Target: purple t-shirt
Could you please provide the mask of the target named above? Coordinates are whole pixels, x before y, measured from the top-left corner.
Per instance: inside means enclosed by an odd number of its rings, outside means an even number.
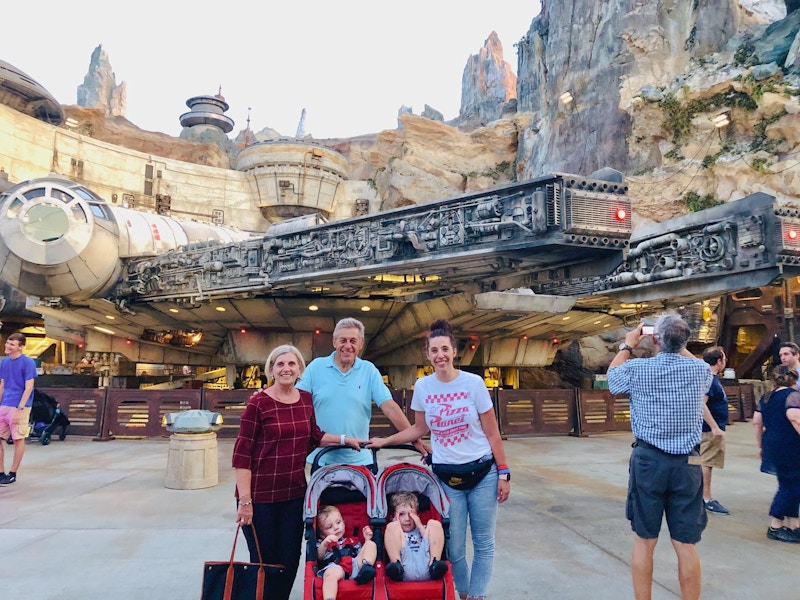
[[[37,378],[36,366],[34,360],[29,357],[21,354],[17,359],[13,359],[6,357],[0,361],[0,378],[4,383],[3,395],[1,405],[8,406],[18,407],[25,389],[25,385],[26,381]],[[26,407],[32,407],[33,393],[32,392],[27,401]]]

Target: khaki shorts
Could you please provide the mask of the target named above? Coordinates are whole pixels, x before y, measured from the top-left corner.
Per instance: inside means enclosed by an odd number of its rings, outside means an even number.
[[[10,437],[14,440],[26,439],[30,431],[30,420],[31,408],[27,407],[21,410],[11,406],[0,406],[0,439],[5,440]]]
[[[699,464],[706,467],[724,469],[725,449],[725,436],[714,436],[712,432],[703,432],[701,440],[700,459]]]

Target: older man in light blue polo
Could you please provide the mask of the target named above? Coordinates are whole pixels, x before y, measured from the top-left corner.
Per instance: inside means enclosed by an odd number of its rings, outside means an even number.
[[[394,401],[377,368],[370,362],[357,357],[365,344],[365,326],[355,318],[345,318],[338,322],[333,333],[334,352],[328,356],[316,358],[308,365],[296,387],[312,394],[317,423],[323,431],[336,431],[355,438],[369,439],[369,428],[373,402],[378,406],[398,431],[410,427],[410,423],[399,405]],[[328,452],[320,459],[320,464],[345,464],[372,465],[372,453],[368,450],[356,451],[349,448]],[[313,462],[317,449],[307,457],[307,462]],[[417,442],[418,448],[422,448],[421,442]]]

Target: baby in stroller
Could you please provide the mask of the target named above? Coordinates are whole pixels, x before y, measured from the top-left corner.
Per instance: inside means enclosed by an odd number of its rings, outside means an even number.
[[[333,598],[352,600],[457,600],[451,570],[446,558],[446,545],[449,529],[449,500],[433,474],[424,467],[404,462],[385,466],[376,476],[368,467],[349,465],[329,465],[312,472],[305,498],[304,513],[306,536],[306,562],[303,600],[326,600]],[[319,575],[319,559],[324,555],[325,539],[329,534],[320,528],[321,508],[334,505],[345,523],[335,539],[350,536],[374,543],[376,554],[357,558],[361,571],[366,566],[375,566],[375,578],[361,586],[356,580],[338,576],[332,594],[325,587],[325,570]],[[427,531],[430,553],[423,558],[422,581],[411,577],[412,566],[405,567],[402,555],[405,535],[399,513],[407,512],[413,530]],[[403,568],[402,580],[396,581],[388,576],[384,565],[398,561]],[[393,550],[387,554],[389,544],[384,537],[393,530],[400,533]],[[411,493],[411,498],[402,499],[402,492]],[[401,446],[404,450],[417,451],[411,446]],[[361,566],[364,558],[369,563],[375,560],[374,564]],[[432,568],[433,559],[443,563]],[[418,517],[419,525],[411,515],[412,511]],[[387,523],[399,523],[387,529]],[[392,514],[390,506],[398,507]]]
[[[371,527],[367,526],[362,527],[363,543],[357,538],[345,536],[345,522],[339,509],[334,506],[323,506],[317,514],[317,528],[319,537],[317,553],[317,574],[323,577],[323,596],[325,600],[335,600],[338,589],[338,582],[343,579],[352,579],[359,584],[367,583],[375,579],[376,571],[374,565],[378,552]]]
[[[386,576],[395,581],[421,581],[442,579],[449,569],[447,563],[439,558],[443,556],[445,537],[441,522],[435,519],[429,519],[427,524],[423,525],[418,514],[419,502],[415,494],[408,492],[398,492],[392,495],[391,503],[395,519],[387,524],[384,537],[385,547],[389,562],[386,566]]]

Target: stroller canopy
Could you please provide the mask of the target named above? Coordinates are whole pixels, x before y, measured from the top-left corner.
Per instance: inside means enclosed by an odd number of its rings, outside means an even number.
[[[407,463],[399,463],[382,468],[377,477],[377,493],[379,508],[379,516],[384,518],[388,517],[388,510],[387,495],[398,492],[412,492],[426,496],[430,501],[433,508],[445,519],[449,519],[449,508],[450,502],[440,484],[429,470],[421,466]]]
[[[311,476],[305,498],[304,507],[304,519],[311,519],[316,517],[318,506],[322,492],[328,488],[337,487],[361,492],[366,499],[367,513],[371,519],[379,517],[378,497],[376,493],[377,488],[374,475],[366,467],[351,465],[328,465],[314,472]]]

